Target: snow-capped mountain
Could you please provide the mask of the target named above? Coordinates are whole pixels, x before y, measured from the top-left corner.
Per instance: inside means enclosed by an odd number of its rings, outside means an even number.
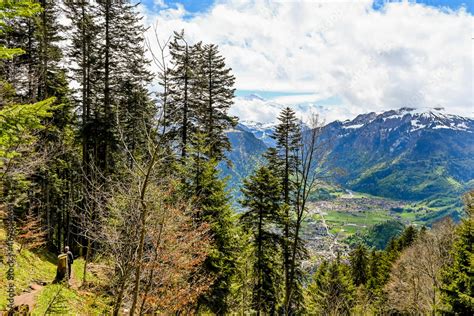
[[[466,189],[474,186],[474,119],[450,114],[441,108],[402,108],[379,113],[373,112],[359,115],[351,120],[333,122],[325,126],[323,136],[330,144],[328,164],[332,168],[344,171],[335,177],[338,182],[348,188],[377,195],[408,200],[418,200],[450,192],[457,196]],[[272,144],[270,136],[272,132],[273,123],[266,122],[242,121],[237,128],[246,132],[246,138],[241,138],[241,142],[234,142],[232,153],[234,158],[243,156],[246,148],[251,148],[254,153],[259,140],[262,147],[267,147]],[[250,139],[255,139],[252,146],[244,145]],[[265,148],[258,151],[263,152]]]
[[[444,108],[400,108],[402,109],[383,112],[378,114],[373,112],[357,116],[354,120],[347,120],[342,123],[342,128],[347,130],[361,128],[377,120],[381,127],[391,129],[409,125],[406,132],[413,132],[425,129],[446,129],[462,131],[466,131],[472,133],[474,128],[472,119],[456,115],[448,114],[445,112]]]
[[[474,119],[449,114],[440,108],[428,108],[422,109],[402,108],[381,113],[370,113],[357,116],[355,119],[342,122],[338,121],[328,124],[325,128],[325,137],[331,140],[331,164],[346,171],[344,175],[339,177],[340,182],[355,190],[402,199],[419,199],[449,191],[462,191],[468,185],[472,185],[474,177]]]
[[[276,143],[272,137],[274,129],[276,125],[275,123],[263,123],[251,121],[242,121],[238,124],[241,129],[251,133],[258,139],[264,142],[267,147],[274,147]]]

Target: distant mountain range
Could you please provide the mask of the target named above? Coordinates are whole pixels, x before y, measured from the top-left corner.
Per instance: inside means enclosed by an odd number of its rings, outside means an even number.
[[[379,113],[369,113],[360,115],[352,120],[332,122],[324,127],[323,137],[330,140],[330,158],[331,166],[343,169],[343,173],[334,179],[345,188],[381,196],[405,200],[419,200],[459,194],[474,186],[474,119],[448,114],[441,108],[419,109],[407,108]],[[230,175],[232,187],[238,186],[242,178],[246,177],[262,159],[261,154],[274,143],[271,137],[274,124],[243,121],[232,131],[228,133],[233,149],[227,156],[235,164],[232,169],[224,168],[224,175]]]
[[[240,196],[240,187],[243,181],[243,179],[250,175],[257,165],[258,166],[263,160],[262,154],[267,150],[267,145],[261,140],[256,137],[253,132],[242,124],[238,124],[236,128],[226,132],[232,146],[232,150],[227,153],[227,158],[231,163],[231,167],[227,162],[223,162],[219,165],[222,171],[222,176],[228,178],[228,186],[234,197]]]

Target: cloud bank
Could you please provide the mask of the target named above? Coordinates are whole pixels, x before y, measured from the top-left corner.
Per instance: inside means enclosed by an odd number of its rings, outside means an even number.
[[[157,33],[162,40],[168,38],[174,30],[184,29],[188,40],[192,42],[200,41],[217,44],[236,77],[236,89],[299,92],[305,96],[288,98],[282,97],[279,101],[291,105],[317,98],[321,100],[336,96],[341,101],[340,105],[325,106],[328,119],[352,117],[360,113],[405,107],[445,107],[447,112],[474,117],[473,84],[473,16],[462,9],[457,11],[445,10],[407,2],[389,3],[381,10],[372,9],[372,0],[344,1],[298,1],[230,0],[217,2],[206,12],[190,14],[181,5],[165,7],[155,13],[142,6],[146,25],[157,25]],[[147,36],[154,43],[153,28],[149,28]]]

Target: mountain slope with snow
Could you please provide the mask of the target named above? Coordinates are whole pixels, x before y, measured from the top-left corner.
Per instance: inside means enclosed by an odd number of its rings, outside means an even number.
[[[323,137],[330,142],[330,167],[344,171],[336,176],[336,180],[345,187],[355,190],[377,195],[406,200],[419,200],[442,195],[458,195],[468,188],[474,187],[474,119],[449,114],[440,108],[428,108],[422,109],[402,108],[380,113],[373,112],[359,115],[352,120],[335,121],[325,126]],[[272,146],[268,140],[274,124],[243,121],[239,124],[239,128],[247,132],[247,140],[234,144],[233,154],[244,151],[244,143],[251,138],[254,144],[251,151],[255,152],[255,146]],[[261,148],[260,153],[266,149]]]
[[[331,140],[332,145],[330,161],[337,167],[345,170],[345,174],[338,177],[339,182],[355,190],[388,197],[410,200],[422,199],[438,194],[450,192],[459,193],[472,184],[474,177],[474,119],[448,114],[441,108],[429,109],[402,108],[377,114],[371,113],[360,115],[353,120],[328,124],[325,128],[325,137]]]

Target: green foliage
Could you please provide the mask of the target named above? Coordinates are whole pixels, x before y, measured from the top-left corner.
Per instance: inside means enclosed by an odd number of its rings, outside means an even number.
[[[408,226],[403,232],[398,239],[398,250],[400,251],[411,246],[417,237],[418,236],[418,232],[414,226]]]
[[[420,200],[442,193],[444,194],[449,193],[453,195],[458,195],[461,191],[463,186],[457,182],[453,182],[446,167],[441,167],[443,172],[437,172],[439,165],[435,163],[431,166],[415,166],[406,161],[400,163],[390,164],[382,169],[367,174],[356,180],[352,186],[356,190],[376,195],[389,197],[397,199],[414,200]]]
[[[201,132],[205,133],[206,141],[209,147],[209,156],[218,161],[223,160],[225,152],[231,149],[230,143],[225,131],[234,127],[237,123],[237,118],[228,115],[228,111],[233,103],[235,78],[231,72],[232,68],[227,68],[224,57],[220,55],[217,44],[210,44],[203,47],[199,57],[198,75],[202,90],[203,92],[199,98],[200,103],[197,117]]]
[[[301,261],[307,258],[307,251],[301,238],[296,232],[297,221],[296,206],[296,195],[297,197],[295,178],[299,166],[298,150],[302,144],[301,126],[296,114],[291,108],[287,107],[282,110],[278,118],[278,123],[272,136],[276,142],[276,147],[268,149],[265,155],[266,160],[269,167],[279,179],[282,191],[281,190],[282,199],[284,203],[282,209],[280,223],[283,229],[282,244],[282,255],[284,278],[284,313],[289,314],[300,312],[303,307],[303,294],[302,290],[303,274],[301,270]]]
[[[281,192],[280,181],[267,167],[263,166],[256,170],[254,174],[244,181],[242,206],[246,208],[241,217],[241,221],[245,229],[252,233],[252,240],[255,260],[254,261],[253,304],[253,309],[261,312],[275,314],[279,301],[279,276],[280,266],[278,258],[280,254],[279,251],[279,245],[281,237],[275,232],[275,228],[280,222]]]
[[[252,305],[253,275],[253,268],[255,263],[253,243],[252,242],[252,233],[239,228],[236,240],[237,244],[237,248],[236,269],[231,281],[231,291],[228,302],[232,312],[236,312],[242,315],[244,315],[252,309]]]
[[[355,235],[350,238],[350,242],[361,242],[365,243],[368,247],[374,247],[380,250],[384,249],[392,238],[396,237],[401,234],[405,226],[400,221],[396,220],[388,220],[381,223],[378,223],[369,228],[367,231],[364,231]]]
[[[0,3],[0,36],[11,31],[10,21],[20,18],[28,18],[33,16],[41,10],[41,6],[37,2],[30,0],[2,0]],[[16,56],[23,54],[25,52],[23,49],[14,47],[15,48],[7,47],[2,44],[0,47],[0,60],[11,59]]]
[[[447,313],[455,315],[469,315],[474,313],[474,224],[474,218],[471,214],[471,217],[463,221],[456,231],[457,238],[454,244],[453,251],[454,260],[452,265],[447,267],[444,274],[444,283],[442,289],[444,296],[444,300],[447,306]]]
[[[387,257],[383,251],[372,250],[369,256],[367,274],[367,288],[369,292],[371,292],[373,297],[377,297],[380,293],[381,290],[388,279],[390,270],[390,264]]]
[[[21,105],[22,104],[13,104],[0,109],[0,156],[1,158],[0,165],[2,169],[7,161],[21,155],[20,151],[21,146],[33,144],[37,139],[37,134],[39,130],[44,129],[43,119],[52,116],[51,110],[53,109],[52,105],[55,98],[51,98],[37,103]]]
[[[319,315],[350,315],[354,303],[355,289],[352,283],[349,267],[342,263],[338,260],[331,263],[324,261],[318,268],[308,288],[306,293],[308,309],[308,314]]]
[[[199,220],[208,223],[213,240],[212,248],[204,264],[205,270],[215,279],[210,289],[200,298],[199,303],[205,306],[214,313],[219,314],[226,313],[228,309],[227,298],[230,292],[231,279],[236,270],[237,245],[236,241],[237,231],[235,224],[235,215],[230,205],[228,194],[226,190],[226,181],[220,178],[216,160],[207,158],[211,149],[206,145],[207,141],[203,134],[198,133],[196,138],[194,147],[189,148],[189,155],[185,161],[183,179],[185,190],[189,196],[195,198],[195,204],[199,211]]]
[[[188,43],[185,37],[184,31],[176,32],[169,46],[172,67],[166,70],[167,81],[162,83],[166,91],[166,103],[163,108],[163,129],[168,140],[177,142],[178,150],[183,158],[187,155],[187,150],[197,133],[202,134],[209,149],[209,157],[221,161],[224,157],[224,152],[230,149],[230,142],[225,131],[236,126],[237,119],[229,115],[228,111],[233,102],[235,77],[231,74],[231,69],[226,67],[224,58],[219,54],[218,47],[212,44],[204,45],[200,42],[193,44]]]
[[[362,244],[358,244],[356,248],[351,252],[349,257],[350,261],[351,273],[354,285],[358,286],[366,283],[368,278],[368,251],[366,247]]]

